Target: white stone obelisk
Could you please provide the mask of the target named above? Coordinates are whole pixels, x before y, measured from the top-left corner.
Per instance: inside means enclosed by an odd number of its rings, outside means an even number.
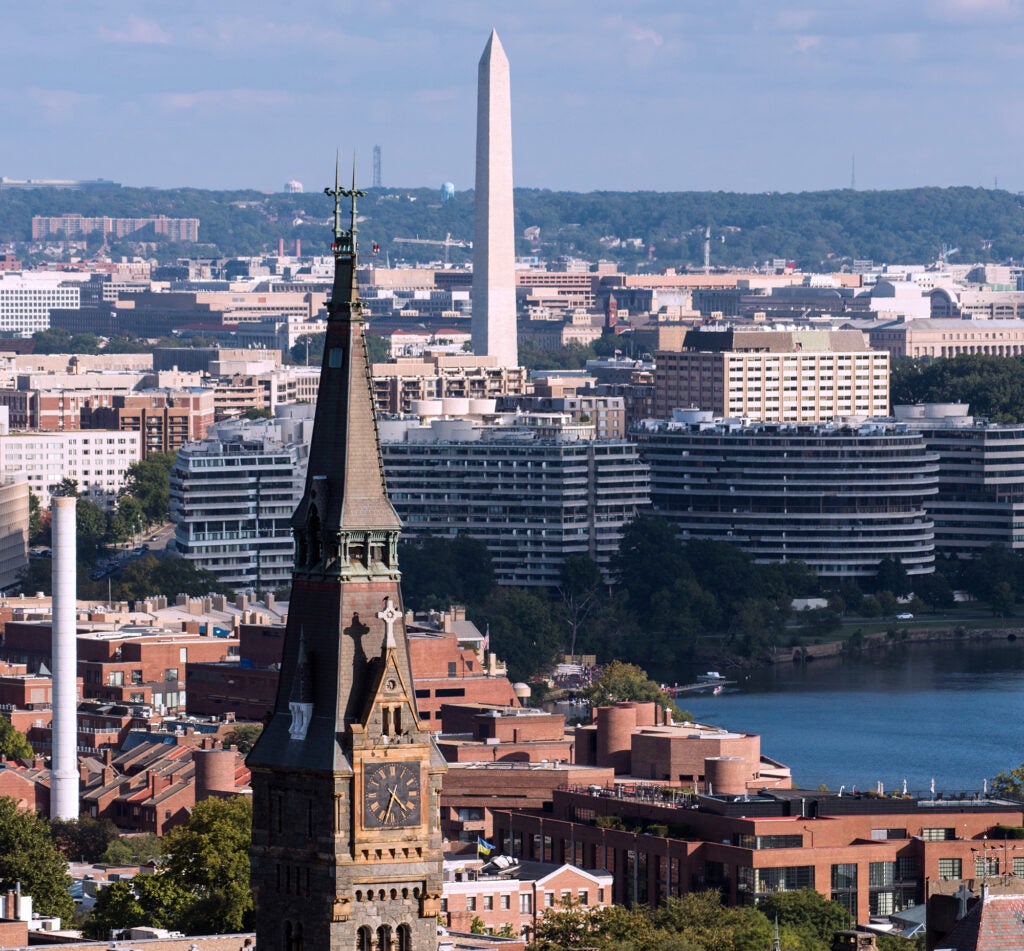
[[[478,92],[472,300],[472,341],[475,354],[495,356],[499,366],[518,366],[516,303],[510,84],[509,62],[496,32],[492,31],[479,63]]]
[[[52,496],[52,656],[53,674],[52,697],[51,818],[77,819],[79,815],[79,776],[77,752],[77,643],[76,581],[77,577],[76,528],[76,498],[72,496]]]

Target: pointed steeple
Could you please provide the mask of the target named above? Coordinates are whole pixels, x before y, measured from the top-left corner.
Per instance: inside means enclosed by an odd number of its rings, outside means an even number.
[[[306,493],[292,520],[298,538],[296,569],[317,572],[319,566],[328,571],[343,571],[349,553],[332,550],[341,527],[397,532],[401,523],[388,499],[373,404],[372,384],[364,332],[364,318],[357,285],[357,198],[366,194],[356,188],[354,162],[351,188],[341,188],[337,161],[334,187],[324,191],[335,199],[333,252],[335,259],[335,274],[329,306],[325,351],[307,474]],[[350,198],[350,223],[347,231],[342,226],[342,198]]]

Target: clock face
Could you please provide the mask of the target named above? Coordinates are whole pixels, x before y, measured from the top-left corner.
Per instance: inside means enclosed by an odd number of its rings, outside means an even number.
[[[364,769],[363,824],[365,828],[400,828],[419,825],[421,812],[420,797],[420,771],[418,765],[403,763],[368,764]]]

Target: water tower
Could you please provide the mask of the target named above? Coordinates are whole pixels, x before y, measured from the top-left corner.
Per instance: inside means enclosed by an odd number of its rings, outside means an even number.
[[[449,201],[454,197],[455,191],[455,187],[453,183],[449,181],[443,182],[440,189],[442,202],[445,203]]]

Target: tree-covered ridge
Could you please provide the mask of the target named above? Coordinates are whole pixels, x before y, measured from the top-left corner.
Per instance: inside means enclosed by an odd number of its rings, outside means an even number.
[[[704,228],[711,226],[713,265],[749,267],[773,258],[786,258],[807,269],[833,269],[856,258],[885,262],[928,262],[936,260],[944,246],[960,249],[953,261],[998,261],[1024,258],[1024,210],[1020,196],[1001,190],[960,187],[873,191],[840,190],[820,192],[746,194],[722,192],[558,192],[536,189],[515,190],[516,233],[519,253],[608,259],[655,269],[703,265]],[[295,239],[302,239],[304,252],[327,251],[329,204],[317,189],[304,194],[124,188],[110,191],[0,190],[0,241],[28,242],[32,216],[77,213],[85,216],[142,217],[159,214],[200,218],[200,245],[165,245],[164,258],[179,254],[247,255],[274,251],[282,237],[289,252]],[[436,189],[410,189],[371,189],[360,205],[360,227],[364,252],[375,242],[380,245],[379,260],[435,261],[444,255],[441,246],[395,243],[396,237],[473,240],[473,191],[458,192],[445,203]],[[448,257],[454,265],[470,260],[470,249],[451,248]],[[539,244],[525,240],[524,230],[540,228]],[[637,247],[614,243],[638,238]]]

